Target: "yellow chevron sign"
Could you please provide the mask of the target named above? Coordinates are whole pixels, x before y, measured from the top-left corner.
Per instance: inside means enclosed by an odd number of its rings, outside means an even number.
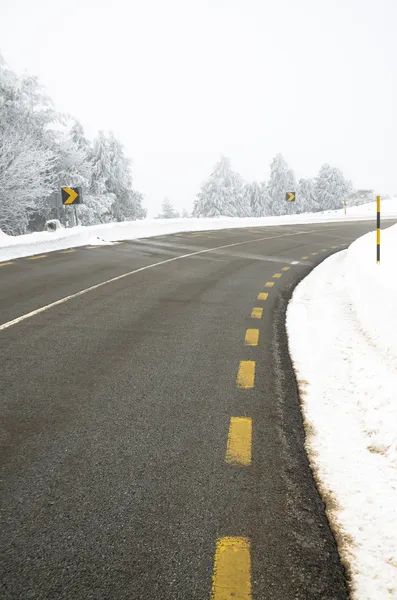
[[[295,192],[287,192],[286,195],[286,200],[289,202],[295,201]]]
[[[62,200],[62,204],[64,205],[81,204],[80,188],[75,188],[63,187],[61,188]]]

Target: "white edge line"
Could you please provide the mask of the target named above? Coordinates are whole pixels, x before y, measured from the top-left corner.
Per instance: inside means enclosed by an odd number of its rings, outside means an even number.
[[[86,294],[102,287],[106,285],[120,280],[146,270],[185,258],[218,250],[242,245],[250,243],[255,243],[266,240],[291,236],[300,235],[306,232],[297,232],[284,234],[239,242],[212,248],[202,250],[178,256],[145,266],[129,272],[120,275],[82,290],[73,294],[67,296],[49,304],[25,314],[12,320],[0,325],[0,331],[4,330],[23,321],[64,303],[72,299]]]

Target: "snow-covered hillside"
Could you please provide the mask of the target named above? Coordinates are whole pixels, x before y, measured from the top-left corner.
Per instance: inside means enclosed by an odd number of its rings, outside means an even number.
[[[333,527],[342,557],[352,580],[352,599],[357,600],[389,600],[397,598],[397,313],[397,278],[395,274],[395,257],[397,253],[397,225],[381,232],[381,265],[376,265],[375,232],[367,234],[352,244],[349,249],[327,259],[306,277],[296,289],[288,309],[287,322],[290,350],[299,385],[307,438],[306,445],[310,461],[325,501],[329,518]]]
[[[108,244],[116,241],[151,237],[182,232],[212,230],[231,228],[267,226],[274,226],[288,224],[301,224],[364,219],[375,219],[376,213],[376,206],[374,202],[360,206],[349,208],[346,217],[343,210],[329,211],[322,213],[306,213],[306,214],[256,218],[235,218],[229,217],[186,219],[164,219],[129,221],[84,227],[76,227],[69,229],[62,229],[52,232],[42,232],[18,236],[0,235],[0,262],[20,257],[85,245]],[[382,218],[397,218],[397,198],[382,201]]]

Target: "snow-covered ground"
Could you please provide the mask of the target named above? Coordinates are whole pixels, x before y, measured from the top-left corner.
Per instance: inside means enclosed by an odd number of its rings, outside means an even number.
[[[361,237],[346,250],[330,257],[310,273],[297,287],[288,308],[287,322],[290,350],[300,389],[308,455],[326,506],[342,557],[351,578],[352,598],[356,600],[397,600],[397,277],[396,273],[397,241],[397,225],[381,232],[381,265],[376,264],[376,240],[374,232]]]
[[[375,202],[360,206],[348,208],[346,217],[343,210],[277,217],[251,218],[231,218],[223,217],[217,218],[146,220],[130,222],[114,223],[84,227],[77,227],[69,229],[62,229],[52,232],[42,232],[12,237],[0,233],[0,262],[20,257],[60,250],[80,246],[102,244],[108,244],[115,241],[150,237],[175,233],[193,231],[216,230],[230,228],[261,226],[274,226],[286,224],[299,224],[368,219],[375,219],[376,213]],[[397,218],[397,197],[382,201],[382,218]]]

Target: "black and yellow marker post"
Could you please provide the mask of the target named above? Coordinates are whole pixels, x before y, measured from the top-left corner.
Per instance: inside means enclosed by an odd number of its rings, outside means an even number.
[[[377,196],[377,264],[380,264],[380,196]]]

